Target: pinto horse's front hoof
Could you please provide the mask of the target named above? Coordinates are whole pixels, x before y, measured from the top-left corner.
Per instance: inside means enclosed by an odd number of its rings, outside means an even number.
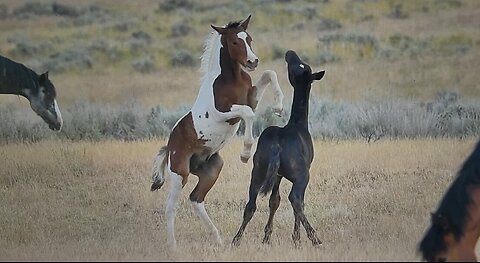
[[[251,156],[247,156],[241,155],[240,158],[242,162],[246,164],[248,161],[250,157]]]
[[[283,113],[283,108],[273,108],[273,112],[276,116],[281,117],[282,117]]]

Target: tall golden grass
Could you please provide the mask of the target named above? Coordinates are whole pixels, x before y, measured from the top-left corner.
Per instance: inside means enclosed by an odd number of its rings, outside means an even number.
[[[192,174],[181,195],[176,224],[176,233],[179,249],[176,254],[167,250],[166,243],[164,208],[169,186],[168,182],[159,192],[150,192],[150,172],[154,155],[165,141],[120,142],[116,141],[71,143],[54,141],[46,141],[35,144],[10,144],[0,147],[0,215],[0,260],[78,260],[243,261],[365,261],[380,260],[413,261],[420,260],[415,249],[429,223],[429,217],[465,159],[473,149],[475,140],[434,139],[382,141],[370,145],[362,141],[315,141],[315,160],[311,169],[311,180],[306,192],[305,211],[324,244],[319,248],[313,248],[302,229],[302,246],[296,250],[291,239],[293,224],[292,209],[287,198],[291,184],[285,180],[281,186],[282,201],[275,218],[272,245],[262,245],[263,229],[268,217],[268,198],[259,198],[257,212],[246,230],[243,242],[237,249],[229,245],[242,220],[243,208],[246,203],[252,162],[245,165],[238,160],[243,142],[236,140],[221,151],[225,164],[218,181],[207,196],[206,208],[224,238],[225,246],[217,247],[189,205],[188,195],[195,185],[197,179]]]

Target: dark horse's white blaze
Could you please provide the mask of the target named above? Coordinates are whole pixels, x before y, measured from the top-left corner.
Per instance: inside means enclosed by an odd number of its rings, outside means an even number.
[[[48,72],[38,75],[32,70],[21,64],[4,57],[0,56],[0,94],[10,94],[23,96],[29,100],[32,110],[40,116],[49,126],[49,128],[55,131],[60,131],[63,124],[62,117],[56,99],[56,91],[54,86],[48,77]]]
[[[258,58],[254,53],[251,47],[251,38],[246,31],[250,19],[250,15],[245,21],[230,23],[224,27],[211,26],[214,30],[205,43],[205,51],[202,57],[201,70],[204,74],[197,98],[190,111],[179,120],[172,129],[167,145],[161,149],[154,162],[152,191],[159,189],[164,183],[166,174],[169,174],[171,184],[166,207],[167,233],[168,242],[171,248],[176,248],[176,241],[174,233],[174,226],[179,195],[186,182],[190,173],[198,176],[199,180],[197,185],[189,197],[195,212],[214,236],[217,243],[222,244],[219,232],[206,212],[203,201],[206,195],[216,181],[223,166],[223,161],[218,153],[234,136],[238,130],[241,118],[245,121],[245,130],[244,149],[241,155],[241,160],[246,163],[251,155],[251,148],[254,141],[252,131],[254,112],[265,91],[266,86],[271,85],[275,95],[275,104],[273,108],[278,112],[282,112],[282,107],[283,94],[278,83],[276,73],[270,70],[264,72],[259,81],[253,86],[250,77],[246,71],[254,71],[258,63]]]

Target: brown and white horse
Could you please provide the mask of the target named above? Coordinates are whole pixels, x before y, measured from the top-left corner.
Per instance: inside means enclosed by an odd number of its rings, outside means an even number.
[[[169,175],[171,184],[166,207],[167,232],[169,247],[176,249],[176,241],[174,233],[174,226],[178,201],[180,192],[187,182],[190,172],[200,179],[189,197],[195,212],[215,237],[217,244],[222,243],[218,230],[213,223],[207,213],[204,206],[205,197],[216,181],[224,163],[218,152],[237,134],[241,118],[245,123],[244,149],[240,157],[243,162],[247,162],[251,155],[251,148],[254,141],[252,133],[252,128],[257,105],[264,93],[266,87],[269,83],[274,91],[275,103],[272,108],[281,113],[283,109],[282,103],[283,94],[278,83],[276,73],[270,70],[265,71],[254,86],[248,72],[255,70],[258,64],[258,59],[251,47],[252,37],[246,32],[251,16],[243,21],[239,22],[231,22],[224,27],[211,26],[214,30],[205,43],[205,50],[202,56],[201,70],[204,74],[197,98],[190,111],[175,124],[169,137],[167,145],[162,147],[154,162],[152,191],[159,190],[165,181],[165,174]]]

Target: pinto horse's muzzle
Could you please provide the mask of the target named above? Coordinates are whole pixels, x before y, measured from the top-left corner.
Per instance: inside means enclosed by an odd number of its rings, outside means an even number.
[[[257,67],[259,62],[258,59],[256,59],[253,61],[248,60],[245,66],[245,68],[249,71],[254,71]]]

